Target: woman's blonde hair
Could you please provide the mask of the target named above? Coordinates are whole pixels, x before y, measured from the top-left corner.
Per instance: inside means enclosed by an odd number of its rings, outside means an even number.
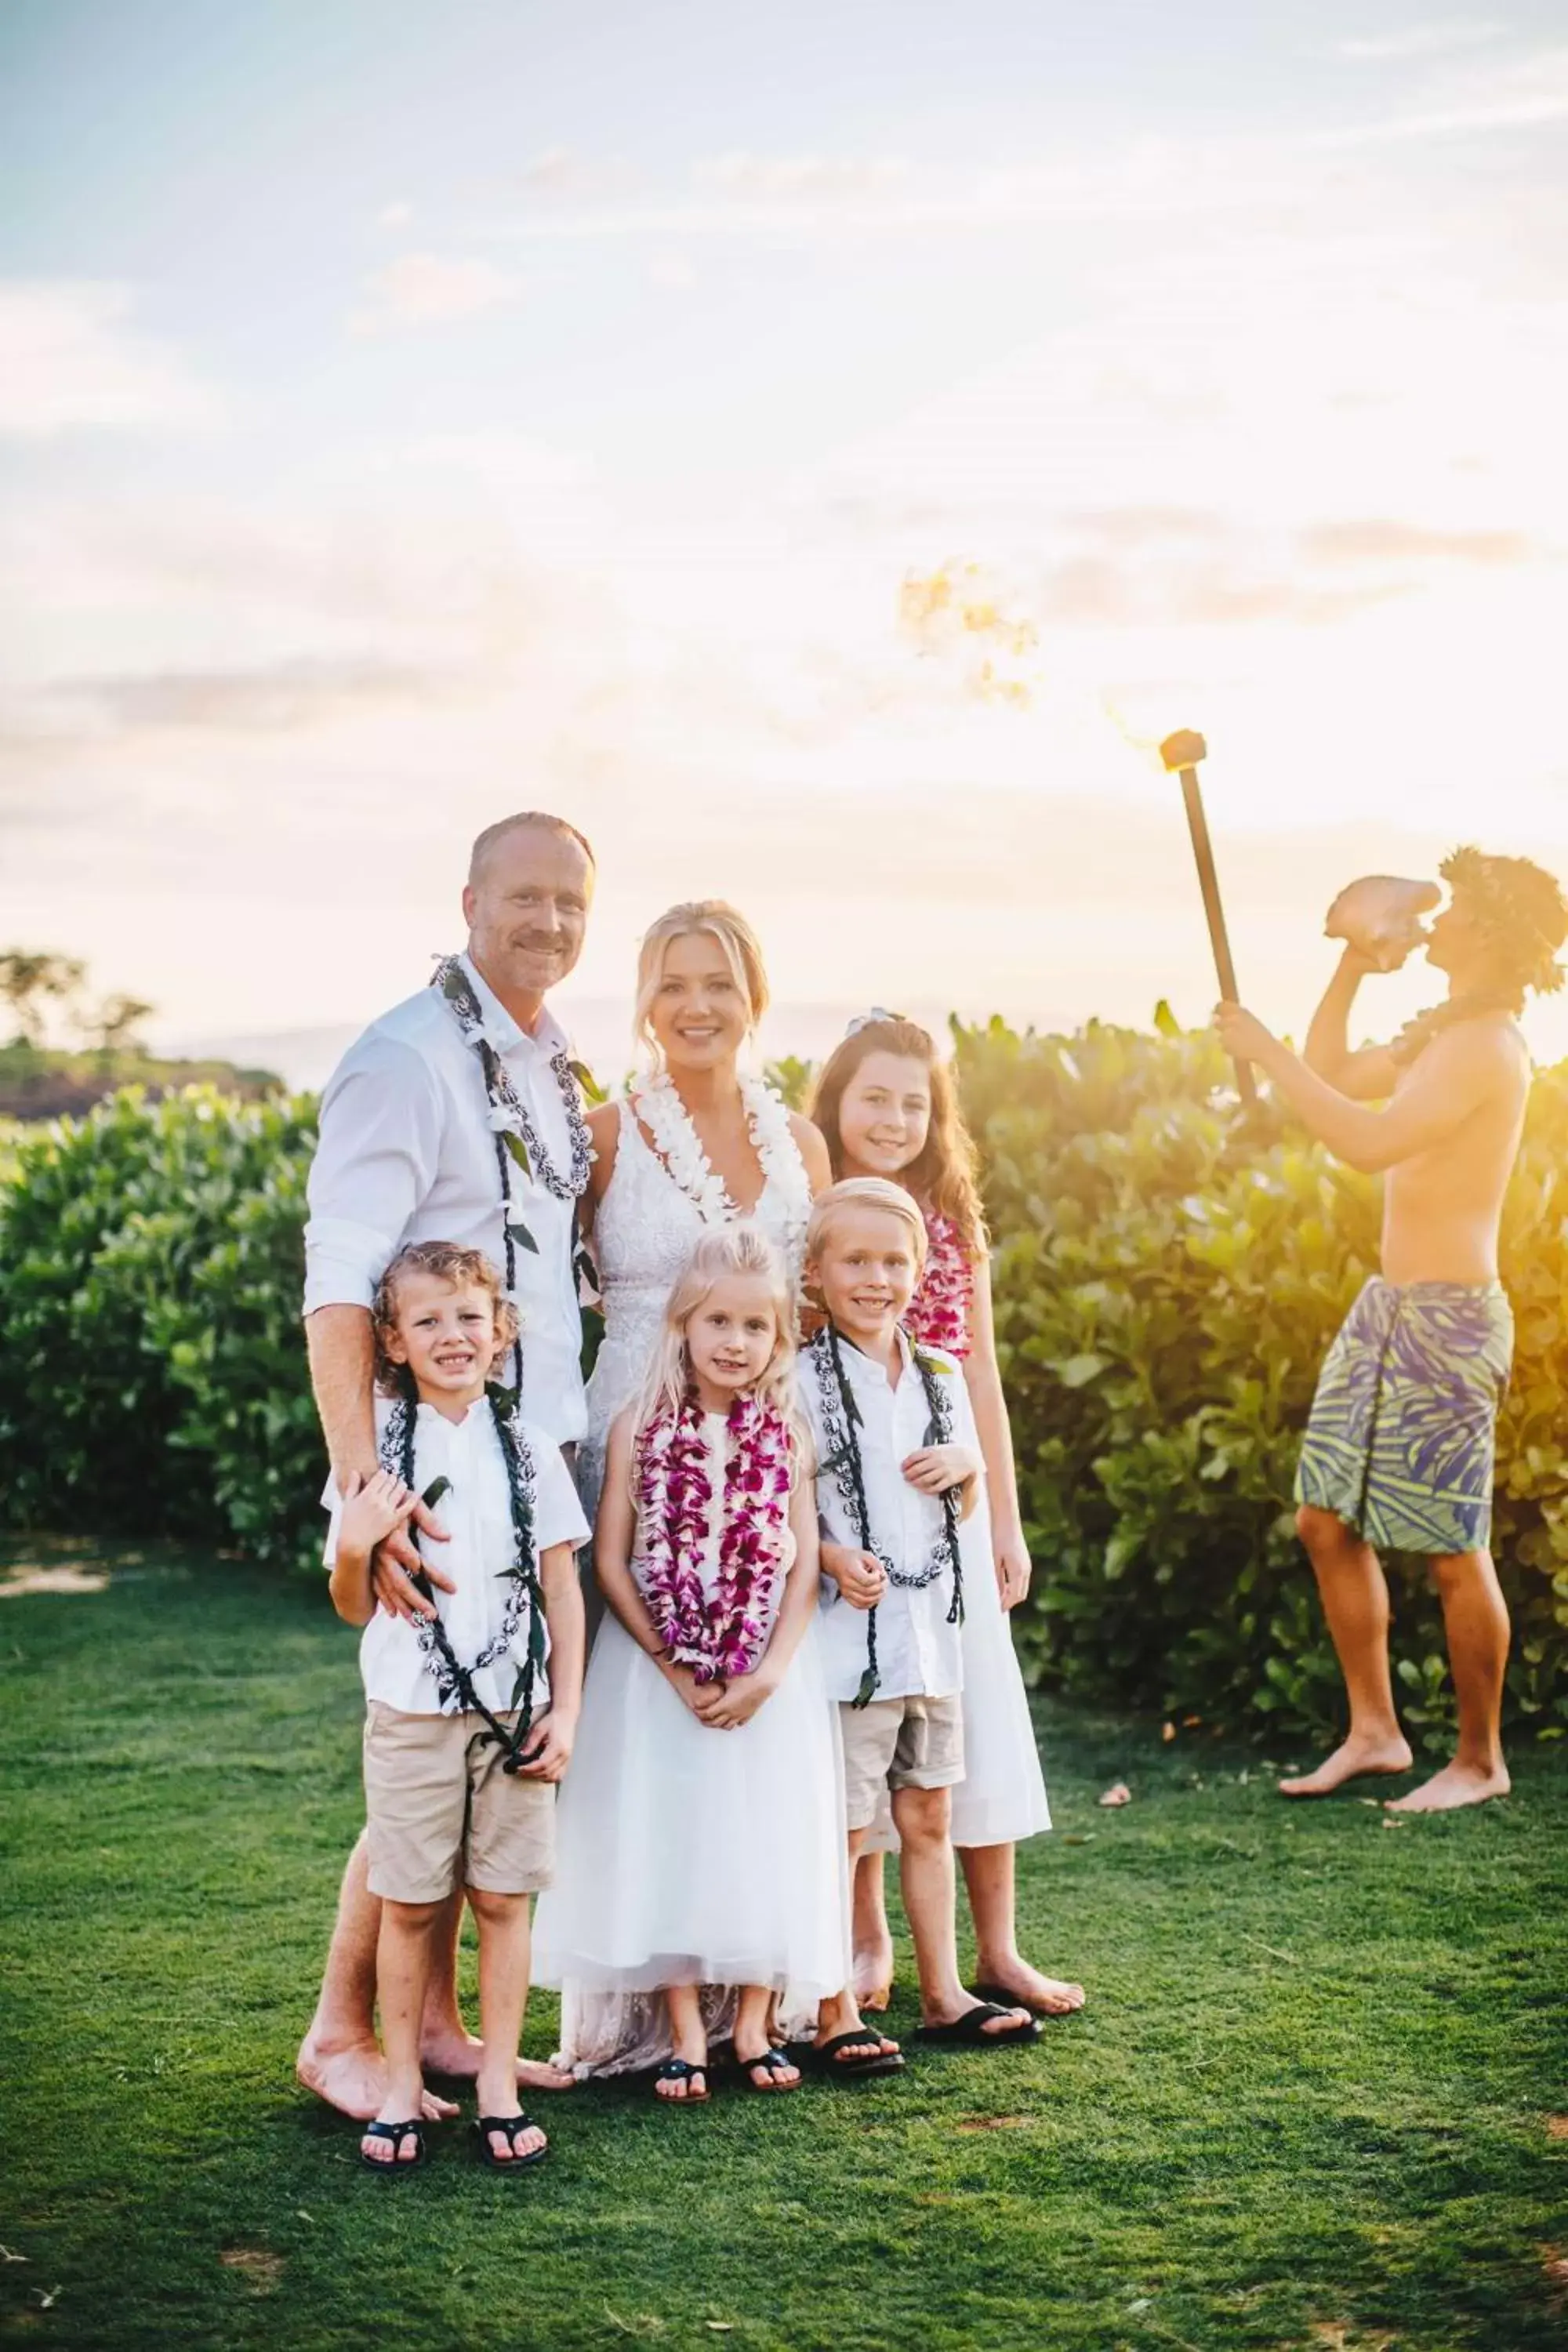
[[[842,1180],[817,1196],[813,1204],[805,1235],[805,1255],[808,1262],[816,1258],[844,1213],[858,1209],[876,1209],[896,1217],[909,1232],[918,1279],[928,1255],[928,1236],[924,1219],[913,1196],[901,1185],[875,1177]]]
[[[877,1051],[921,1062],[928,1073],[931,1105],[929,1132],[921,1154],[901,1174],[910,1192],[923,1203],[952,1222],[976,1260],[986,1247],[985,1225],[977,1181],[975,1149],[963,1120],[951,1071],[939,1057],[933,1038],[923,1027],[897,1014],[878,1014],[853,1030],[831,1054],[817,1077],[808,1115],[823,1133],[836,1175],[845,1160],[839,1115],[844,1093],[866,1059]]]
[[[502,1278],[495,1265],[479,1250],[446,1241],[437,1240],[405,1245],[390,1262],[380,1279],[372,1306],[375,1382],[384,1394],[413,1395],[413,1380],[406,1364],[397,1362],[388,1354],[386,1341],[395,1334],[401,1281],[409,1273],[423,1273],[458,1286],[471,1286],[484,1290],[492,1300],[497,1348],[486,1375],[489,1379],[518,1337],[518,1312],[504,1293]]]
[[[771,1000],[762,948],[749,922],[736,908],[721,899],[704,899],[674,905],[657,919],[645,933],[639,949],[634,1022],[634,1037],[657,1055],[658,1048],[648,1018],[662,980],[668,947],[677,939],[703,934],[712,936],[722,953],[734,982],[748,1007],[748,1027],[755,1031]]]
[[[634,1477],[639,1440],[648,1424],[662,1413],[679,1414],[686,1406],[692,1377],[685,1328],[720,1280],[736,1276],[758,1276],[767,1281],[776,1322],[775,1345],[753,1393],[783,1413],[791,1429],[798,1473],[809,1460],[809,1441],[795,1402],[795,1304],[783,1256],[763,1230],[752,1221],[741,1220],[703,1232],[666,1300],[660,1332],[634,1408]]]

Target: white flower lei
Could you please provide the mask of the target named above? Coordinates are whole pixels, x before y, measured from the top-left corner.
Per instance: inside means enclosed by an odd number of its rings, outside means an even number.
[[[653,1139],[658,1153],[675,1183],[693,1202],[705,1223],[718,1226],[738,1220],[742,1213],[708,1157],[694,1124],[668,1071],[660,1070],[634,1098],[634,1109]],[[783,1098],[763,1079],[744,1074],[738,1079],[750,1139],[763,1176],[763,1189],[774,1181],[787,1207],[784,1254],[793,1277],[809,1213],[809,1192],[805,1168]]]

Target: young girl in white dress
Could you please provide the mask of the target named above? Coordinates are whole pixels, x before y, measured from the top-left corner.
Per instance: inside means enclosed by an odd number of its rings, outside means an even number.
[[[816,1647],[817,1530],[808,1444],[794,1406],[793,1305],[780,1254],[757,1226],[740,1221],[701,1235],[667,1302],[661,1334],[639,1395],[610,1429],[595,1560],[608,1610],[591,1658],[574,1757],[560,1801],[557,1877],[540,1903],[535,1926],[536,1977],[563,1988],[563,2061],[580,2073],[617,2073],[657,2064],[656,2094],[672,2104],[698,2104],[709,2097],[710,2040],[729,2037],[743,2085],[774,2095],[797,2087],[801,2072],[770,2039],[770,2006],[783,1995],[797,2011],[821,2011],[821,2056],[845,2072],[891,2072],[897,2047],[862,2028],[846,1992],[850,1954],[841,1757]]]
[[[1023,2004],[1043,2016],[1070,2013],[1085,2001],[1082,1986],[1044,1975],[1019,1954],[1016,1942],[1015,1856],[1016,1843],[1050,1828],[1049,1813],[1033,1726],[1006,1613],[1027,1594],[1030,1569],[1020,1515],[1010,1427],[997,1360],[984,1223],[974,1177],[974,1156],[950,1077],[927,1031],[900,1016],[877,1011],[854,1025],[820,1072],[811,1112],[827,1144],[835,1179],[872,1175],[898,1182],[914,1196],[924,1216],[929,1243],[926,1266],[904,1325],[917,1342],[946,1350],[962,1361],[985,1464],[995,1579],[967,1593],[963,1635],[965,1779],[953,1791],[952,1836],[963,1870],[977,1943],[976,1993]],[[893,1952],[883,1894],[883,1853],[896,1843],[889,1821],[880,1825],[858,1868],[854,1899],[855,1986],[867,2011],[887,2006]]]

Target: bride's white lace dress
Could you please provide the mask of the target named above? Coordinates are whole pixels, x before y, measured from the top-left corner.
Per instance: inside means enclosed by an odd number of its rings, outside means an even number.
[[[615,1167],[595,1217],[594,1244],[605,1321],[605,1336],[587,1390],[588,1429],[578,1454],[578,1486],[591,1524],[597,1509],[609,1427],[637,1391],[647,1365],[668,1294],[709,1220],[644,1138],[631,1101],[622,1101]],[[811,1202],[810,1181],[775,1097],[776,1130],[763,1158],[766,1181],[749,1219],[768,1233],[784,1257],[792,1285],[798,1284]]]

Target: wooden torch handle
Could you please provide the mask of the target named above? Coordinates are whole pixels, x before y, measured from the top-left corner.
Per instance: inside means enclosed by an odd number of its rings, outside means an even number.
[[[1180,769],[1180,781],[1221,995],[1226,1002],[1240,1002],[1220,896],[1213,852],[1196,772],[1187,764]],[[1256,1087],[1250,1065],[1239,1059],[1236,1064],[1237,1089],[1243,1103],[1250,1108],[1257,1101]]]

